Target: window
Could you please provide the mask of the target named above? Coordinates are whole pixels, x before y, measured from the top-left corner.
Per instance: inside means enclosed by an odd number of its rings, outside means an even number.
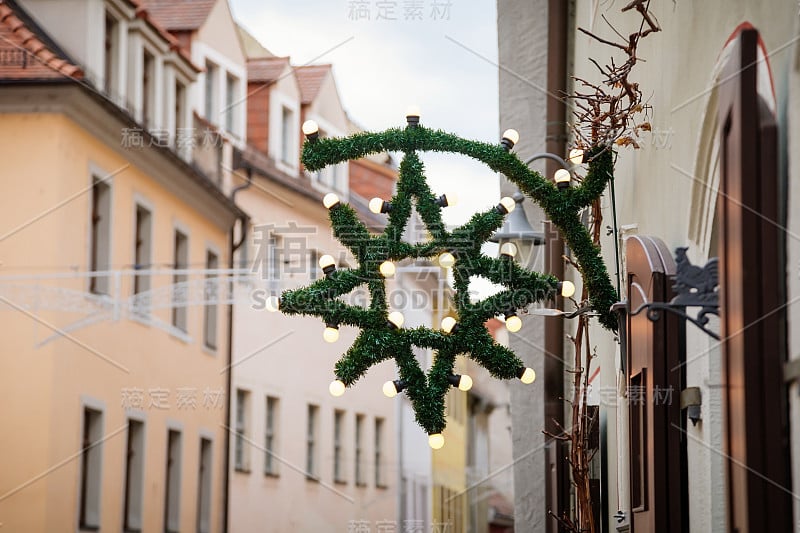
[[[319,258],[319,253],[315,250],[309,250],[309,257],[308,261],[309,267],[309,276],[312,281],[317,279],[320,277]]]
[[[106,94],[115,96],[116,72],[115,73],[118,51],[118,42],[119,36],[117,20],[106,12],[105,17],[104,44],[104,87]]]
[[[363,431],[365,416],[357,413],[355,423],[355,482],[357,486],[365,486],[366,484],[364,473],[363,456]]]
[[[235,100],[237,83],[237,79],[229,74],[226,74],[226,96],[225,119],[225,130],[230,133],[236,133],[234,129],[236,125],[235,116]]]
[[[142,531],[142,506],[144,462],[144,424],[140,421],[129,419],[128,423],[127,442],[125,494],[124,501],[124,531],[129,532]]]
[[[88,529],[95,530],[99,529],[100,521],[102,435],[102,412],[86,407],[83,412],[83,433],[82,437],[81,474],[80,513],[79,521],[80,529]]]
[[[143,53],[142,92],[142,122],[146,129],[155,127],[153,118],[154,112],[154,99],[155,75],[155,60],[152,54],[145,50]]]
[[[175,89],[175,101],[174,118],[175,130],[173,133],[174,145],[178,154],[184,157],[187,155],[186,148],[191,145],[192,140],[185,137],[189,135],[185,119],[186,95],[186,87],[180,82],[176,80]]]
[[[386,487],[386,483],[384,478],[383,459],[383,449],[382,451],[384,437],[383,433],[385,424],[383,418],[375,418],[375,462],[374,466],[375,470],[375,483],[376,487]]]
[[[179,532],[181,474],[181,433],[177,430],[168,430],[167,452],[165,504],[164,528],[167,533]]]
[[[204,294],[204,298],[207,303],[204,308],[204,343],[206,347],[212,350],[216,350],[217,346],[217,320],[218,316],[217,303],[218,293],[217,274],[207,274]],[[216,254],[209,250],[206,255],[206,270],[215,270],[219,267],[218,258]]]
[[[278,398],[268,396],[266,400],[265,449],[264,468],[265,475],[278,476],[278,462],[275,456],[276,450],[276,433],[278,410]]]
[[[345,413],[341,410],[334,410],[334,433],[333,437],[334,445],[334,481],[341,483],[347,482],[344,477],[343,458],[343,452],[342,437]]]
[[[136,205],[135,222],[134,265],[134,270],[147,270],[151,268],[152,241],[152,216],[150,211],[140,205]],[[134,286],[133,291],[135,295],[150,290],[150,274],[137,274],[134,278]],[[137,305],[138,312],[146,312],[142,305]],[[137,304],[143,303],[137,301]]]
[[[310,479],[317,479],[317,462],[316,458],[317,448],[316,444],[318,417],[319,407],[314,405],[309,404],[307,416],[307,439],[306,462],[306,476]]]
[[[648,451],[647,434],[648,429],[647,422],[646,387],[647,386],[646,369],[642,369],[638,374],[631,376],[629,391],[635,391],[635,398],[629,398],[631,447],[630,453],[631,475],[631,505],[634,510],[647,510],[648,496],[647,491],[648,487],[647,470],[647,455]]]
[[[279,293],[282,288],[281,280],[283,255],[282,251],[283,241],[281,236],[276,235],[274,231],[270,233],[269,242],[269,259],[270,263],[269,280],[270,289],[272,293]]]
[[[187,275],[182,271],[186,269],[188,265],[188,236],[179,230],[176,230],[174,236],[174,257],[173,266],[176,271],[173,277],[172,310],[172,325],[179,330],[183,332],[187,332],[187,303],[188,299],[187,290]]]
[[[209,62],[206,62],[205,87],[205,106],[204,111],[206,120],[213,123],[217,122],[214,118],[215,100],[215,88],[217,73],[217,67],[213,64]]]
[[[235,429],[236,433],[235,448],[235,470],[242,472],[248,472],[249,468],[248,453],[249,447],[246,446],[246,441],[248,429],[247,429],[249,417],[249,392],[237,388],[236,399],[236,414]]]
[[[111,211],[111,188],[106,182],[95,176],[93,180],[91,204],[90,269],[93,273],[107,271],[110,267]],[[109,279],[107,274],[94,274],[90,280],[90,292],[97,294],[109,294]]]
[[[295,140],[294,131],[294,113],[288,107],[283,107],[282,110],[281,137],[281,161],[287,164],[292,164],[293,142]]]
[[[212,440],[205,438],[200,439],[199,461],[197,513],[197,529],[198,533],[208,533],[211,529],[211,476],[213,465]]]

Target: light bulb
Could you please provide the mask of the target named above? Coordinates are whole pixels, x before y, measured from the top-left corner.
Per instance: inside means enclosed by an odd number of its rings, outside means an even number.
[[[346,387],[342,381],[337,379],[331,382],[329,386],[329,391],[331,395],[335,397],[339,397],[343,395],[345,391]]]
[[[527,367],[523,368],[520,368],[517,373],[518,377],[523,384],[529,384],[533,383],[536,377],[535,371],[532,368]]]
[[[519,140],[519,134],[516,130],[512,129],[508,129],[503,132],[501,139],[501,143],[506,150],[510,150],[513,146],[517,144]]]
[[[444,438],[441,433],[429,434],[429,445],[432,449],[436,450],[441,449],[444,445]]]
[[[319,135],[319,126],[314,120],[308,120],[303,123],[302,128],[303,133],[310,141],[314,141],[318,139]]]
[[[401,328],[404,323],[404,317],[402,313],[398,311],[394,311],[388,314],[388,319],[389,323],[395,328]]]
[[[335,193],[329,193],[324,196],[323,201],[324,208],[331,209],[340,203],[340,199]]]
[[[419,106],[412,105],[407,108],[406,115],[407,122],[409,126],[415,126],[419,124],[421,114]]]
[[[437,204],[442,207],[451,207],[457,205],[459,199],[456,193],[450,193],[444,194],[437,198],[436,201]]]
[[[564,189],[570,187],[571,175],[569,171],[565,169],[559,169],[555,172],[554,179],[556,184],[559,189]]]
[[[516,245],[512,243],[508,242],[503,244],[500,248],[500,254],[509,258],[513,258],[517,253],[518,250]]]
[[[566,280],[559,283],[559,287],[561,295],[566,298],[569,298],[573,296],[575,292],[575,285],[570,281]]]
[[[325,275],[328,276],[335,271],[335,259],[330,255],[326,254],[319,258],[319,265]]]
[[[461,375],[459,381],[458,386],[457,384],[458,389],[465,392],[470,390],[473,385],[473,381],[471,377],[467,375]]]
[[[265,308],[270,312],[275,312],[279,311],[280,307],[280,298],[276,296],[270,296],[265,303]]]
[[[385,261],[380,264],[379,268],[380,274],[385,278],[393,277],[396,271],[396,268],[393,262],[389,261]]]
[[[390,380],[391,381],[386,381],[383,385],[382,389],[383,393],[386,397],[391,398],[397,396],[398,392],[394,382]]]
[[[507,316],[506,317],[505,325],[509,332],[517,332],[521,329],[522,325],[522,321],[515,313]]]
[[[513,212],[516,206],[516,203],[514,199],[508,196],[501,198],[499,203],[496,208],[500,214],[507,214]]]
[[[584,151],[579,148],[574,148],[570,150],[568,158],[570,162],[574,165],[578,165],[583,163],[584,155]]]
[[[385,201],[378,197],[376,197],[371,199],[368,205],[370,211],[375,214],[387,213],[391,211],[391,203]]]
[[[451,333],[457,325],[457,320],[451,316],[447,316],[442,320],[441,325],[442,330],[446,333]]]
[[[442,252],[438,257],[438,262],[441,267],[446,268],[450,268],[454,265],[455,261],[455,257],[449,252]]]
[[[339,338],[339,330],[337,326],[333,324],[326,324],[326,327],[323,332],[323,337],[326,342],[331,343],[336,342]]]

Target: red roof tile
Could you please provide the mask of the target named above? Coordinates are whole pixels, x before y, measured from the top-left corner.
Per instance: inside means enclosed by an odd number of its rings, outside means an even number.
[[[267,83],[276,81],[278,79],[289,63],[289,57],[275,57],[271,58],[260,58],[248,59],[247,65],[248,79],[249,82],[263,82]]]
[[[0,0],[0,79],[13,80],[57,79],[65,76],[77,79],[83,78],[83,72],[79,67],[73,64],[65,57],[60,57],[61,51],[50,50],[44,41],[48,41],[47,37],[33,32],[9,5],[5,0]]]
[[[140,4],[146,9],[151,17],[161,26],[171,31],[196,30],[202,26],[217,0],[139,0]]]
[[[331,70],[332,66],[329,64],[322,65],[311,65],[294,67],[300,89],[302,104],[308,104],[312,102],[318,94],[322,84],[325,78]]]

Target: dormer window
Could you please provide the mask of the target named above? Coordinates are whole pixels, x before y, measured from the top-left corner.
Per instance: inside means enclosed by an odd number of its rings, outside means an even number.
[[[281,128],[281,148],[280,153],[282,162],[288,165],[294,165],[292,159],[294,151],[293,148],[293,142],[296,138],[294,131],[294,114],[292,110],[287,107],[282,107]]]
[[[206,61],[205,88],[205,104],[204,111],[206,120],[214,124],[218,123],[214,115],[215,107],[215,90],[217,74],[217,67],[212,63]]]
[[[147,129],[155,127],[154,118],[154,95],[155,57],[146,50],[143,53],[142,91],[142,122]]]
[[[225,130],[229,133],[236,134],[235,128],[236,124],[235,117],[236,109],[236,104],[235,100],[238,81],[234,76],[227,74],[226,77],[226,95],[225,118]]]
[[[117,61],[119,46],[119,25],[117,20],[106,11],[105,20],[104,47],[104,90],[107,95],[115,96],[117,80]]]

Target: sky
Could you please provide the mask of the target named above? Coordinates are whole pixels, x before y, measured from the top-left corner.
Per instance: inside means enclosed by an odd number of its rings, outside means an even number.
[[[294,65],[331,63],[343,105],[353,120],[366,130],[375,131],[405,125],[405,112],[410,104],[421,108],[421,122],[428,127],[447,130],[466,138],[498,143],[498,91],[496,5],[492,0],[230,0],[234,17],[269,50],[279,56],[290,56]],[[485,166],[460,155],[448,154],[423,154],[428,182],[435,193],[457,192],[460,204],[442,211],[447,224],[461,224],[476,212],[496,205],[499,195],[498,176]]]

